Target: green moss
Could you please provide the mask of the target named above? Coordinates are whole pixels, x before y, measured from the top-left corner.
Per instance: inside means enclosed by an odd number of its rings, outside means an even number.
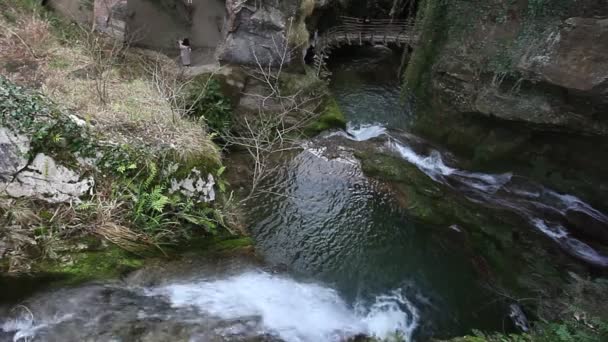
[[[323,131],[333,128],[346,128],[346,120],[345,116],[335,99],[332,97],[327,100],[323,113],[319,116],[317,120],[311,123],[305,130],[305,134],[309,136],[313,136]]]
[[[65,282],[72,284],[79,283],[90,280],[103,279],[110,279],[119,277],[124,274],[144,266],[144,260],[140,257],[125,251],[115,246],[112,246],[104,250],[69,253],[61,257],[70,261],[64,262],[52,260],[46,260],[34,266],[37,272],[55,274],[65,276]]]
[[[430,85],[432,67],[436,60],[436,58],[445,39],[445,31],[447,26],[445,22],[445,4],[439,0],[422,0],[419,5],[416,17],[417,24],[420,31],[420,43],[415,48],[412,56],[404,74],[404,85],[403,89],[405,97],[415,96],[419,101],[419,106],[425,103],[420,101],[427,101],[428,90]]]
[[[215,174],[218,169],[222,166],[221,160],[215,155],[196,155],[182,156],[176,151],[172,151],[165,159],[167,163],[178,163],[178,168],[171,176],[177,179],[183,179],[188,177],[195,168],[205,176],[210,173]]]
[[[408,163],[398,157],[382,153],[363,151],[358,151],[354,154],[361,162],[363,172],[369,176],[384,180],[393,181],[415,186],[425,192],[426,196],[434,197],[441,196],[442,191],[439,185],[417,168],[414,164]]]
[[[249,237],[233,237],[235,238],[223,239],[212,239],[210,242],[208,251],[216,253],[219,252],[226,252],[233,251],[244,248],[248,248],[253,246],[253,240]]]
[[[283,96],[288,96],[298,94],[314,95],[323,93],[328,91],[326,82],[318,78],[310,67],[306,67],[303,73],[282,72],[280,76],[279,82]]]
[[[185,247],[186,251],[202,255],[222,253],[228,253],[251,248],[254,242],[252,238],[244,236],[220,234],[209,238],[201,239],[190,241],[189,245]],[[175,252],[183,252],[184,248],[180,247],[180,251]]]

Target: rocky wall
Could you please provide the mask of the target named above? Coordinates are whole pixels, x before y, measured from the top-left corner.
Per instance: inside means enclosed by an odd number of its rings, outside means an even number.
[[[518,1],[495,0],[491,1],[467,1],[461,0],[449,2],[427,0],[420,3],[419,24],[424,28],[423,38],[406,73],[406,84],[418,97],[419,104],[434,106],[447,114],[476,113],[484,116],[532,124],[542,130],[555,130],[590,135],[608,135],[608,58],[608,8],[604,2],[595,0],[573,1],[569,0],[549,1],[542,0]]]

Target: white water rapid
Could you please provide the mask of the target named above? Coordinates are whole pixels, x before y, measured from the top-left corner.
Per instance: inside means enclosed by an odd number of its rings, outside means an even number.
[[[410,342],[418,324],[419,312],[400,289],[376,296],[370,301],[361,300],[349,305],[333,288],[314,283],[302,282],[285,275],[279,275],[256,269],[248,269],[236,275],[215,277],[210,279],[169,280],[158,286],[100,285],[94,284],[80,288],[67,289],[41,296],[12,309],[0,324],[0,341],[110,341],[130,332],[131,327],[140,327],[155,338],[145,341],[168,341],[163,334],[178,329],[182,335],[174,340],[207,341],[231,341],[268,336],[270,341],[303,342],[341,342],[358,335],[373,336],[380,338],[399,336]],[[138,336],[129,335],[119,340],[140,340]]]
[[[224,279],[173,284],[146,290],[148,295],[165,297],[174,308],[193,308],[206,315],[214,316],[226,320],[235,320],[259,316],[261,331],[275,335],[286,341],[299,342],[319,342],[342,341],[349,337],[362,334],[384,338],[398,334],[409,341],[418,323],[418,314],[416,309],[399,290],[377,297],[370,306],[359,302],[352,308],[331,288],[312,283],[298,282],[290,278],[259,271],[250,271],[245,273]]]

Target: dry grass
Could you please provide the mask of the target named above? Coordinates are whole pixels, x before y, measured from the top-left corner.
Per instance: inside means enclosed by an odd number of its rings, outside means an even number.
[[[100,191],[93,198],[76,206],[71,205],[55,206],[25,199],[12,199],[0,196],[0,260],[5,258],[9,261],[6,270],[0,270],[10,273],[21,273],[29,271],[32,263],[38,258],[58,259],[61,252],[75,248],[73,244],[66,244],[72,238],[94,235],[99,236],[128,251],[138,254],[144,254],[153,249],[159,249],[153,238],[130,227],[130,223],[126,221],[129,209],[127,203],[119,199],[112,198],[110,189],[113,184],[107,183],[101,185]]]
[[[204,125],[176,114],[171,105],[145,71],[138,63],[147,58],[153,53],[130,48],[104,76],[107,80],[108,96],[106,103],[101,103],[96,92],[95,57],[82,40],[73,40],[71,45],[63,44],[53,35],[49,21],[36,13],[25,13],[17,9],[9,8],[12,17],[17,18],[13,23],[0,14],[0,72],[15,82],[39,88],[57,103],[75,112],[108,139],[120,143],[143,145],[151,149],[171,149],[186,159],[200,157],[206,160],[219,161],[219,151],[211,141]],[[163,62],[171,72],[180,72],[172,60],[156,53],[154,58]],[[82,35],[83,39],[87,39],[87,35]]]
[[[195,158],[219,163],[219,152],[203,125],[181,116],[173,107],[164,90],[159,88],[142,63],[152,60],[163,65],[163,71],[173,78],[181,72],[174,62],[166,56],[145,50],[129,49],[121,56],[108,72],[108,101],[101,103],[96,90],[95,58],[82,40],[72,39],[70,44],[65,44],[53,28],[49,19],[38,12],[12,5],[18,1],[0,0],[0,74],[17,83],[38,89],[59,105],[73,112],[89,123],[103,138],[114,142],[146,147],[152,153],[163,150],[189,161]],[[40,256],[53,257],[55,247],[59,249],[63,239],[84,234],[96,234],[129,251],[140,252],[156,248],[153,238],[132,229],[132,224],[126,221],[128,205],[112,197],[110,184],[98,184],[96,196],[79,206],[63,206],[48,208],[39,203],[11,200],[0,198],[0,242],[9,241],[9,271],[14,272],[27,271],[32,259],[31,251],[37,250]],[[48,228],[43,235],[36,232],[42,225]],[[41,209],[48,212],[49,217],[40,218]]]
[[[44,78],[39,69],[39,65],[43,63],[47,57],[50,46],[45,43],[49,41],[50,32],[49,29],[49,23],[34,13],[26,15],[19,15],[19,11],[13,10],[0,17],[0,72],[4,75],[10,76],[14,81],[33,86],[39,86]],[[18,19],[14,22],[9,22],[5,16],[9,14]]]

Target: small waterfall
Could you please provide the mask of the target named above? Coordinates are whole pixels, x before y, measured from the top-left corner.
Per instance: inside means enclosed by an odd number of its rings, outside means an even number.
[[[511,183],[513,177],[512,173],[498,174],[489,174],[470,172],[450,167],[445,164],[439,151],[433,150],[426,156],[417,153],[407,145],[392,138],[388,143],[388,147],[399,154],[402,158],[415,165],[432,179],[458,190],[474,201],[508,209],[527,219],[531,225],[556,242],[571,255],[597,266],[608,267],[608,256],[602,255],[587,244],[571,236],[568,230],[564,226],[549,219],[540,217],[537,209],[541,208],[546,212],[552,212],[565,221],[567,210],[576,210],[584,213],[596,220],[603,223],[608,223],[608,217],[573,195],[562,195],[526,180],[519,179],[524,183],[524,188],[536,189],[536,191],[522,191],[521,184],[515,187]]]
[[[260,271],[250,271],[245,273],[224,279],[209,281],[204,280],[179,284],[174,284],[146,290],[147,295],[165,297],[174,308],[193,308],[205,315],[210,315],[226,320],[235,320],[253,317],[259,317],[260,330],[277,336],[286,341],[305,342],[341,341],[349,337],[362,334],[383,338],[398,334],[409,341],[417,325],[418,314],[416,309],[399,290],[376,297],[372,304],[357,303],[354,308],[348,305],[333,289],[313,283],[302,283],[289,278]]]
[[[362,299],[352,304],[347,303],[335,289],[320,284],[298,281],[285,275],[278,275],[255,269],[248,269],[234,275],[226,276],[217,275],[212,278],[185,278],[189,280],[170,280],[161,285],[151,287],[129,286],[125,284],[105,285],[93,284],[86,286],[52,292],[29,301],[11,311],[11,315],[0,322],[0,340],[6,337],[15,342],[23,342],[33,340],[73,341],[84,340],[118,340],[126,326],[146,327],[151,334],[155,329],[181,329],[181,338],[187,337],[194,341],[223,340],[237,340],[267,336],[275,340],[290,342],[340,342],[358,335],[374,336],[380,338],[400,336],[409,342],[418,325],[419,315],[417,308],[408,300],[403,289],[392,290],[367,300]]]
[[[364,141],[368,140],[385,135],[387,133],[387,129],[383,125],[379,124],[364,124],[356,125],[350,122],[346,124],[347,126],[345,131],[340,130],[331,132],[325,135],[325,138],[336,136],[341,136],[354,141]]]
[[[559,194],[521,177],[517,177],[518,183],[513,182],[514,177],[512,173],[494,174],[488,174],[461,170],[447,165],[442,155],[438,150],[432,149],[426,154],[417,153],[408,143],[389,134],[386,128],[379,124],[355,126],[349,123],[346,131],[330,133],[327,137],[338,135],[354,141],[363,141],[382,136],[387,137],[386,147],[397,154],[406,161],[415,165],[424,173],[435,181],[455,189],[464,194],[471,200],[483,204],[510,210],[525,218],[534,227],[557,243],[563,249],[571,255],[597,266],[608,267],[608,256],[604,256],[585,243],[571,236],[567,228],[560,223],[554,221],[556,217],[564,222],[568,211],[576,211],[587,215],[594,220],[603,224],[608,224],[608,216],[599,211],[575,196],[567,194]],[[552,214],[550,218],[540,217],[548,213]]]

